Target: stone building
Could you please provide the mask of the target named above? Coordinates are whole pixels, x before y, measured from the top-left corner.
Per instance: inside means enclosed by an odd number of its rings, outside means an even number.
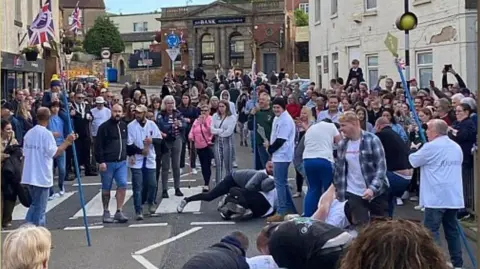
[[[188,6],[162,9],[160,21],[162,39],[160,43],[152,46],[153,50],[162,51],[162,68],[164,72],[171,72],[173,66],[176,70],[192,69],[201,63],[209,76],[214,75],[214,70],[219,64],[226,70],[232,67],[250,72],[252,64],[252,59],[256,54],[257,71],[269,73],[274,70],[278,72],[282,67],[291,72],[293,52],[292,51],[293,43],[287,40],[293,31],[288,16],[288,6],[283,0],[267,0],[250,2],[235,1],[234,4],[217,1],[207,5]],[[166,51],[167,47],[165,40],[170,33],[178,35],[182,41],[181,52],[173,65]]]
[[[392,0],[310,0],[309,4],[310,52],[310,78],[324,87],[328,87],[330,79],[338,77],[347,77],[352,59],[358,59],[364,72],[365,79],[371,87],[375,85],[380,75],[387,75],[400,82],[396,68],[393,62],[393,56],[387,49],[384,43],[388,32],[398,38],[398,53],[401,58],[405,57],[404,32],[396,29],[395,21],[403,12],[404,1]],[[411,78],[415,78],[421,87],[429,87],[430,80],[434,81],[437,86],[441,85],[442,71],[445,64],[452,64],[454,69],[462,76],[469,88],[473,90],[477,89],[476,73],[477,65],[476,20],[477,22],[476,0],[451,1],[447,0],[410,0],[410,11],[417,15],[419,22],[418,27],[410,32],[410,70]],[[449,83],[455,82],[455,78],[449,75]]]
[[[67,30],[70,24],[71,15],[77,4],[79,5],[82,28],[78,33],[78,37],[81,41],[84,37],[84,36],[89,29],[93,27],[95,20],[100,16],[105,16],[105,4],[103,0],[84,0],[80,1],[76,0],[56,0],[60,2],[60,7],[64,10],[63,23]]]

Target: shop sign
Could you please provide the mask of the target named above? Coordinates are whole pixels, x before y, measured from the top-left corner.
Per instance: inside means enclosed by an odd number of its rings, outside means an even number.
[[[228,18],[222,18],[214,19],[216,18],[208,19],[193,20],[193,24],[194,26],[209,25],[228,24],[233,24],[244,23],[246,22],[246,18],[244,17],[232,17]]]

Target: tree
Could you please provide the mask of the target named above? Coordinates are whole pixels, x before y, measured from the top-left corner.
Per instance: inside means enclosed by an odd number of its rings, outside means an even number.
[[[87,33],[84,40],[83,45],[84,49],[89,53],[97,56],[101,56],[102,48],[106,47],[110,48],[110,53],[120,53],[124,51],[125,47],[124,43],[117,28],[109,18],[105,16],[96,18],[94,25]]]
[[[304,12],[304,11],[300,9],[296,9],[294,12],[295,25],[298,27],[307,26],[308,26],[309,23],[307,22],[309,21],[308,14]]]

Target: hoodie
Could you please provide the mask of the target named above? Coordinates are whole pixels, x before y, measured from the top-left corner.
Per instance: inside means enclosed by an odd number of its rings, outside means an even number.
[[[229,103],[229,107],[232,114],[233,115],[237,116],[237,113],[235,104],[231,101],[230,100],[230,92],[227,90],[223,90],[220,95],[220,100],[223,100],[222,96],[225,94],[228,94],[228,99],[227,99]]]

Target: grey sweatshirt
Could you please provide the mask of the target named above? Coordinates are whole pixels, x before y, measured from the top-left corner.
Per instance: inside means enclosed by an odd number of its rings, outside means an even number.
[[[274,181],[273,177],[271,177],[267,174],[265,170],[243,169],[232,172],[233,179],[237,185],[246,189],[254,191],[258,191],[269,192],[275,188]]]

